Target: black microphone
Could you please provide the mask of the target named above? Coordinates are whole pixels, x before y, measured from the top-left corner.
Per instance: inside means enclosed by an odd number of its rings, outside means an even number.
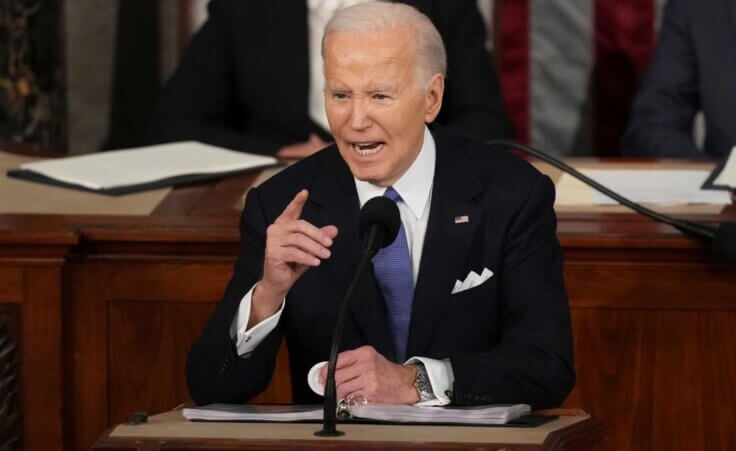
[[[398,233],[401,223],[399,212],[395,202],[386,197],[381,196],[370,199],[361,209],[358,227],[358,231],[363,243],[364,253],[370,253],[372,258],[379,250],[394,241]]]
[[[501,140],[487,141],[487,145],[508,147],[520,150],[537,158],[571,175],[591,187],[643,215],[672,226],[689,236],[695,237],[709,244],[712,251],[722,259],[728,262],[736,262],[736,223],[723,223],[716,227],[697,223],[677,218],[654,211],[615,192],[586,176],[557,158],[538,149],[511,141]]]
[[[344,326],[344,317],[349,306],[355,296],[355,291],[368,265],[377,252],[382,248],[390,244],[395,240],[399,230],[401,221],[398,209],[395,202],[385,197],[381,196],[370,199],[361,209],[358,230],[363,243],[363,254],[353,279],[346,293],[337,316],[328,364],[324,403],[323,422],[323,429],[314,433],[319,436],[337,436],[345,434],[343,432],[336,430],[337,410],[335,375],[336,360]]]

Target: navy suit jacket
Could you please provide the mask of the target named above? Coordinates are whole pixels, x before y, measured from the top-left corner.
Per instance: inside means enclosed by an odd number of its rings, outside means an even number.
[[[624,155],[666,157],[722,157],[736,144],[736,0],[669,0],[665,10],[656,50],[632,107],[630,122],[622,141],[622,150]],[[692,137],[693,119],[700,109],[705,114],[706,134],[703,152],[696,148]]]
[[[309,65],[307,0],[211,0],[208,20],[192,40],[190,46],[161,96],[152,120],[152,141],[161,142],[193,139],[219,146],[256,153],[273,154],[282,146],[308,140],[309,133],[317,133],[330,142],[331,136],[310,120],[308,113]],[[448,71],[442,111],[436,122],[458,133],[481,140],[512,136],[511,124],[502,103],[500,86],[489,55],[484,46],[485,36],[483,24],[474,0],[410,0],[405,2],[416,7],[430,17],[442,36],[448,55]]]
[[[457,404],[530,403],[535,409],[560,405],[575,383],[569,311],[562,273],[562,255],[556,236],[556,220],[553,208],[554,190],[552,182],[519,157],[461,138],[436,132],[437,159],[430,212],[413,304],[406,356],[424,356],[438,359],[449,358],[454,372],[453,402]],[[334,145],[292,166],[248,194],[241,222],[242,251],[226,293],[190,352],[186,369],[190,391],[196,403],[244,402],[262,391],[269,383],[282,334],[287,338],[295,403],[321,403],[305,383],[308,370],[317,362],[327,360],[338,307],[360,259],[362,248],[357,229],[360,206],[353,177]],[[241,299],[261,277],[266,229],[300,189],[307,188],[310,194],[301,216],[317,226],[336,225],[340,231],[331,249],[332,256],[304,274],[290,290],[279,325],[250,355],[237,356],[228,332]],[[363,279],[345,327],[342,350],[369,344],[390,360],[396,360],[383,299],[372,273]],[[450,294],[457,279],[465,279],[470,270],[480,273],[486,266],[495,274],[482,285],[457,294]],[[468,223],[455,223],[454,217],[468,215]]]

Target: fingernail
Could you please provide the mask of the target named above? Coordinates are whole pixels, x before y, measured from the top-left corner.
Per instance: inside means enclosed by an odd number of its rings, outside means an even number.
[[[325,245],[327,246],[331,246],[333,244],[333,240],[331,238],[327,237],[324,241]]]

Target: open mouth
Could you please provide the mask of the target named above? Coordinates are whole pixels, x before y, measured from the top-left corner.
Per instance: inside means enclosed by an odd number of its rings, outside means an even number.
[[[382,150],[385,145],[385,143],[381,141],[373,141],[371,142],[356,142],[351,144],[351,146],[355,152],[364,157],[368,157],[374,155],[378,153]]]

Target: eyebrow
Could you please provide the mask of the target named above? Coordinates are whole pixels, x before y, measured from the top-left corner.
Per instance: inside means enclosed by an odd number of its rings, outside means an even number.
[[[394,90],[394,87],[389,85],[378,85],[368,89],[367,91],[371,93],[380,92],[390,91]]]
[[[369,86],[364,92],[370,93],[385,92],[392,92],[396,90],[396,87],[391,85],[375,85],[373,86]],[[333,92],[352,92],[352,90],[343,85],[325,85],[326,89]]]

